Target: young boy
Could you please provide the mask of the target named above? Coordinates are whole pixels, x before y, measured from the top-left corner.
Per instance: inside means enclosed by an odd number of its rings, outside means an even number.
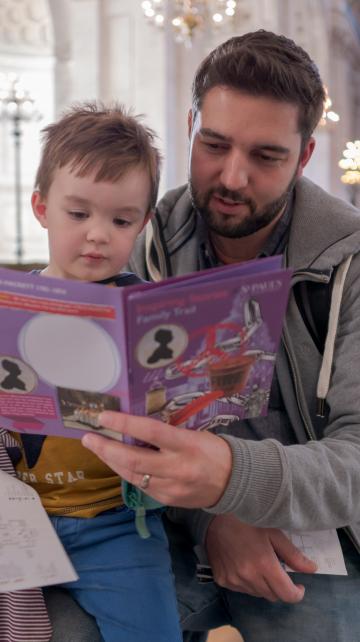
[[[16,467],[18,476],[36,489],[79,575],[79,581],[64,585],[84,609],[95,617],[104,642],[180,642],[181,638],[167,543],[159,511],[151,511],[146,518],[152,536],[145,540],[139,537],[135,529],[134,513],[122,503],[120,478],[77,440],[47,436],[16,435],[21,442],[22,456]],[[73,108],[56,123],[45,128],[43,150],[32,200],[32,206],[35,216],[48,233],[49,249],[49,263],[41,275],[122,286],[140,281],[134,274],[118,274],[128,260],[137,236],[147,222],[156,203],[159,179],[160,155],[154,144],[154,134],[120,106],[108,108],[94,104],[84,104]]]

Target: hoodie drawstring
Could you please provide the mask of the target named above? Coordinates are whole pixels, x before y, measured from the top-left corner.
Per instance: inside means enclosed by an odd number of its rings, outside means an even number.
[[[340,308],[343,292],[346,277],[352,258],[352,254],[337,267],[332,291],[331,302],[329,314],[328,330],[326,338],[323,356],[317,386],[317,416],[321,417],[325,417],[325,403],[327,394],[329,389],[332,367],[335,343],[338,324],[339,320]]]

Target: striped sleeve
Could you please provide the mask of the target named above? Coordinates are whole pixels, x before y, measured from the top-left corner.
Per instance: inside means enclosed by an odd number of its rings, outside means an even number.
[[[49,642],[52,634],[52,630],[45,604],[41,588],[28,589],[4,593],[0,593],[0,642]],[[8,432],[0,428],[0,470],[9,474],[15,476],[15,472],[7,452],[6,448],[17,446],[17,443]]]

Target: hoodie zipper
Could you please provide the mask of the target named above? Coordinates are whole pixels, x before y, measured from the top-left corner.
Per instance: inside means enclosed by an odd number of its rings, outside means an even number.
[[[301,401],[299,392],[300,386],[297,376],[294,359],[287,343],[285,335],[283,337],[283,341],[286,353],[288,357],[290,366],[291,374],[294,385],[296,398],[300,415],[302,419],[305,429],[306,433],[311,441],[316,441],[316,437],[311,424],[308,423],[307,419],[303,410],[303,405]]]
[[[317,439],[312,425],[307,418],[307,414],[304,410],[300,392],[301,388],[301,384],[297,375],[297,371],[294,358],[287,341],[285,332],[283,335],[283,341],[286,353],[289,360],[290,368],[295,390],[295,394],[299,411],[306,433],[310,440],[317,441]],[[320,283],[329,283],[331,275],[328,273],[317,273],[306,271],[298,271],[294,273],[292,281],[292,287],[298,282],[303,280],[307,280]]]

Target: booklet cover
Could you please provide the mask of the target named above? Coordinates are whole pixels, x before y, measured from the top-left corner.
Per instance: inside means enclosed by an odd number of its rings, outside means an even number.
[[[119,435],[101,428],[98,417],[103,409],[112,409],[159,418],[173,425],[202,430],[226,426],[237,420],[266,414],[274,366],[290,286],[291,270],[281,268],[281,257],[273,257],[195,273],[154,283],[118,288],[52,278],[0,268],[0,423],[6,429],[35,434],[48,434],[80,438],[84,431],[94,431],[119,439]]]

